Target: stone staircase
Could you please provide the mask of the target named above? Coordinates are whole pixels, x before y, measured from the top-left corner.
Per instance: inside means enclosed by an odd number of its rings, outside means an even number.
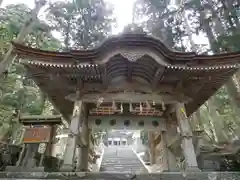
[[[149,172],[147,170],[142,163],[138,158],[134,152],[132,151],[131,147],[125,146],[111,146],[105,148],[103,157],[100,169],[100,171],[105,172],[125,173],[145,173]]]

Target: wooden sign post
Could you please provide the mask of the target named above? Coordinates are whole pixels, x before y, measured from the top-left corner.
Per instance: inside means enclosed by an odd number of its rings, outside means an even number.
[[[51,132],[51,128],[50,126],[44,127],[30,127],[26,128],[25,135],[24,133],[23,143],[27,144],[30,143],[48,143],[50,140]]]

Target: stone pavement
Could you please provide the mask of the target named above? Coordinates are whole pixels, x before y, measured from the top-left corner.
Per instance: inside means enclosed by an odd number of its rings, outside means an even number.
[[[61,179],[68,180],[239,180],[240,178],[240,173],[238,172],[199,172],[193,173],[195,172],[188,173],[186,177],[183,177],[181,173],[179,172],[166,172],[162,173],[142,174],[120,173],[90,173],[72,172],[74,173],[54,172],[50,173],[46,172],[31,172],[33,173],[25,172],[27,173],[21,172],[0,172],[0,179],[8,180],[12,179],[16,180],[17,179],[22,180],[29,179],[33,180],[42,179],[63,180]]]
[[[100,169],[101,172],[108,172],[127,173],[145,173],[149,172],[147,170],[142,163],[138,158],[136,154],[132,151],[131,147],[127,146],[110,146],[105,148],[103,157]]]

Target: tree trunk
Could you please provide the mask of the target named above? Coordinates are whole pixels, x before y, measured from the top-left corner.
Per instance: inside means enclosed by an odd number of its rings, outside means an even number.
[[[219,114],[216,108],[217,104],[214,96],[212,97],[208,100],[208,105],[207,105],[209,112],[211,116],[212,121],[215,131],[217,137],[217,141],[221,143],[225,143],[229,141],[229,138],[226,132],[224,123],[224,119],[222,119],[222,118]]]
[[[234,121],[237,127],[236,128],[239,132],[240,126],[240,119],[239,121],[240,113],[239,109],[240,107],[240,95],[239,90],[236,85],[232,77],[227,83],[226,86],[228,92],[230,96],[229,95],[230,101],[230,105],[232,106],[233,110],[233,111],[237,117]]]
[[[229,92],[231,101],[236,102],[232,104],[234,104],[234,105],[240,108],[240,96],[239,91],[232,77],[226,84],[227,91]],[[239,114],[240,116],[240,111]]]
[[[230,103],[233,108],[236,114],[240,116],[240,111],[235,108],[240,107],[240,98],[238,90],[233,78],[230,78],[226,85],[227,90],[230,97]],[[219,53],[221,51],[216,47],[215,42],[215,38],[213,34],[212,30],[209,25],[209,23],[207,19],[202,19],[203,23],[203,26],[209,40],[210,45],[213,52],[215,53]],[[212,9],[212,14],[215,19],[215,22],[217,29],[218,27],[217,32],[221,35],[225,34],[224,33],[224,29],[222,25],[217,16],[216,12]],[[201,12],[200,15],[201,18],[204,18],[205,16],[204,12]],[[214,116],[217,118],[219,116],[215,114]],[[220,127],[225,125],[221,123]],[[237,124],[238,124],[237,120],[236,123]],[[221,122],[223,120],[222,118]],[[212,104],[211,101],[210,103]],[[226,20],[228,20],[227,18]],[[212,113],[214,113],[213,111]],[[210,4],[211,6],[211,3]]]
[[[239,20],[237,16],[237,13],[233,6],[233,0],[227,0],[229,1],[221,0],[220,1],[223,7],[224,11],[224,17],[226,21],[228,21],[229,24],[232,31],[236,30],[236,28],[237,27],[238,29],[239,27]],[[234,24],[235,21],[236,27],[235,28]],[[231,19],[235,19],[234,20],[234,21]]]
[[[193,133],[194,132],[199,130],[202,129],[201,117],[200,113],[200,109],[199,109],[195,112],[194,112],[190,121],[190,124],[192,128]]]
[[[30,18],[28,16],[28,19],[25,23],[18,35],[15,41],[17,43],[23,43],[24,40],[27,34],[32,30],[32,26],[37,19],[38,14],[40,10],[46,3],[46,1],[44,0],[39,0],[41,1],[37,1],[35,5],[35,8],[32,10]],[[9,68],[13,61],[15,56],[13,53],[13,47],[11,44],[8,51],[6,54],[3,59],[0,63],[0,75],[4,74],[3,73],[7,72],[8,67]]]
[[[197,52],[197,48],[193,40],[192,34],[191,30],[189,26],[189,22],[185,12],[185,10],[183,10],[182,15],[186,29],[187,35],[188,33],[189,40],[191,47],[192,51]]]

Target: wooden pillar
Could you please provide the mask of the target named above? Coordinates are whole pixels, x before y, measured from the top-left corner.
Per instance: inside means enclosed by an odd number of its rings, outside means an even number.
[[[80,150],[81,153],[79,154],[81,155],[80,158],[80,164],[79,171],[83,172],[87,172],[88,170],[88,163],[89,153],[89,149],[86,145],[85,147],[81,147]]]
[[[53,152],[55,151],[56,142],[55,141],[55,137],[57,132],[57,128],[58,128],[56,124],[51,126],[51,131],[50,140],[48,144],[47,143],[47,148],[45,154],[47,156],[53,156]]]
[[[150,153],[150,161],[151,165],[155,164],[156,162],[155,149],[155,145],[154,141],[155,137],[154,139],[154,133],[152,132],[148,132],[148,141]]]
[[[155,142],[156,146],[156,163],[159,168],[160,173],[161,172],[168,171],[167,154],[167,146],[165,141],[163,137],[164,132],[160,132],[157,136],[159,137],[155,138],[156,144]]]
[[[81,150],[80,146],[77,146],[76,152],[77,154],[76,153],[77,158],[76,171],[79,171],[80,170],[81,158]]]
[[[180,170],[177,167],[177,165],[176,162],[177,164],[176,155],[169,149],[168,144],[168,139],[167,141],[168,137],[167,139],[168,134],[167,136],[168,131],[163,131],[162,134],[162,138],[166,146],[165,150],[165,154],[167,166],[167,171],[175,172]]]
[[[26,144],[23,144],[22,149],[20,153],[18,161],[17,160],[16,166],[21,166],[21,164],[24,158],[26,151]]]
[[[82,142],[82,144],[80,144],[80,148],[79,147],[80,152],[79,154],[81,156],[78,158],[80,162],[77,164],[79,164],[79,168],[78,171],[85,172],[89,171],[88,170],[89,147],[89,141],[91,132],[88,126],[87,118],[85,115],[84,120],[82,124],[82,131],[80,135],[80,143]],[[87,144],[83,144],[83,142],[85,143]]]
[[[71,134],[69,134],[64,155],[63,164],[62,168],[61,166],[61,171],[70,172],[72,172],[74,169],[74,161],[75,157],[76,143],[76,136],[75,136]]]
[[[74,166],[75,160],[75,154],[77,142],[77,140],[79,132],[80,123],[80,119],[82,116],[82,101],[76,101],[74,104],[73,116],[72,117],[70,127],[70,132],[68,136],[67,142],[64,155],[63,164],[61,168],[61,171],[70,172],[74,170],[75,164]]]
[[[182,142],[181,147],[182,145],[183,152],[185,159],[185,165],[186,171],[197,170],[199,170],[198,167],[196,156],[194,149],[193,143],[192,132],[187,116],[185,110],[184,104],[180,103],[176,105],[176,114],[178,123],[181,133],[182,138]]]

